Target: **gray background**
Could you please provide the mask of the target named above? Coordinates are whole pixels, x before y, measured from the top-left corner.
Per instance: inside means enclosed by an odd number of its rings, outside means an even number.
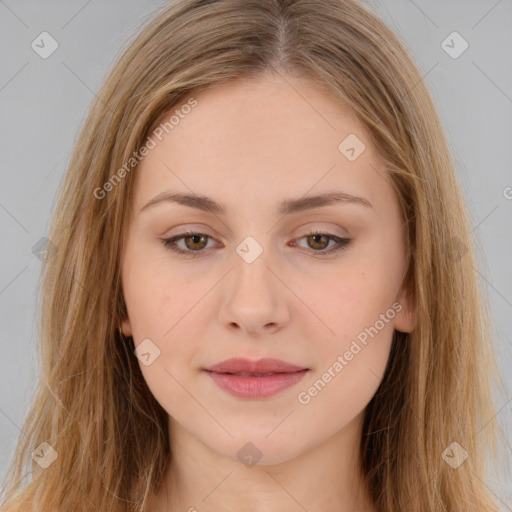
[[[109,0],[31,1],[0,0],[0,69],[1,147],[0,230],[3,243],[0,258],[0,313],[1,317],[0,400],[0,476],[5,472],[24,418],[35,383],[36,371],[35,296],[41,262],[32,252],[33,246],[47,233],[56,193],[66,168],[76,136],[91,102],[117,55],[162,1]],[[512,389],[512,294],[511,247],[512,182],[512,69],[510,57],[512,48],[512,0],[440,0],[425,2],[406,0],[370,0],[377,12],[405,42],[422,71],[446,128],[469,205],[474,227],[473,233],[482,249],[478,272],[488,291],[496,322],[496,344],[499,361],[507,383],[509,396]],[[469,43],[469,48],[456,59],[448,55],[440,44],[455,30]],[[30,45],[44,30],[58,42],[58,49],[46,59],[41,58]],[[504,510],[512,510],[512,497],[502,475],[485,483],[498,495]],[[512,432],[512,404],[509,397],[499,395],[497,419],[505,429]],[[461,47],[456,40],[453,51]]]

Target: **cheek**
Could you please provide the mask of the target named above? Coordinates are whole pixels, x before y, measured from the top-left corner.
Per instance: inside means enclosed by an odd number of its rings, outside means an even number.
[[[301,386],[296,397],[298,402],[318,424],[330,425],[334,431],[341,425],[347,424],[365,408],[377,390],[384,374],[389,357],[394,331],[393,322],[396,312],[393,308],[389,293],[377,293],[375,288],[358,287],[361,281],[353,282],[346,280],[344,284],[344,292],[329,296],[330,300],[324,302],[325,321],[335,333],[324,336],[314,345],[315,363],[310,379]]]
[[[395,300],[400,268],[389,268],[390,261],[365,258],[359,258],[357,262],[345,265],[339,272],[331,271],[328,284],[322,280],[313,287],[305,284],[301,292],[318,316],[310,316],[314,321],[304,322],[303,327],[308,333],[307,337],[314,341],[314,383],[319,379],[317,389],[312,390],[312,396],[316,393],[324,397],[318,401],[328,400],[336,402],[343,408],[354,409],[370,400],[377,388],[384,373],[389,356],[394,330],[394,319],[397,314]]]
[[[372,326],[392,305],[395,299],[397,284],[392,270],[386,269],[372,261],[362,260],[352,265],[344,265],[338,272],[333,267],[325,279],[321,278],[312,283],[310,279],[302,281],[302,285],[296,284],[297,295],[304,298],[306,303],[315,314],[307,316],[318,335],[321,331],[327,340],[331,340],[332,344],[343,345],[343,340],[353,339],[366,328]],[[392,331],[392,321],[385,325],[384,330]]]
[[[368,380],[381,378],[388,360],[394,328],[393,321],[396,313],[391,304],[379,299],[373,295],[368,296],[365,300],[350,302],[350,296],[345,295],[334,299],[323,309],[325,322],[335,334],[329,331],[327,335],[323,336],[315,346],[316,359],[315,373],[333,372],[337,375],[335,379],[341,387],[347,390],[354,386],[358,388]],[[336,299],[339,307],[336,309],[334,305]],[[328,307],[332,309],[330,313],[326,311]],[[325,380],[330,380],[328,375]]]
[[[201,280],[184,277],[179,274],[173,266],[171,260],[160,247],[146,247],[140,248],[128,246],[123,269],[123,289],[135,341],[140,340],[148,337],[163,340],[170,336],[179,326],[179,321],[188,311],[192,310],[205,292],[205,285]]]
[[[144,379],[152,394],[162,407],[171,414],[185,407],[195,414],[198,414],[186,391],[190,386],[186,384],[192,367],[192,358],[194,351],[192,340],[199,335],[193,330],[200,327],[201,317],[200,299],[208,290],[207,283],[201,280],[192,280],[184,278],[174,271],[165,259],[160,256],[152,257],[148,252],[138,254],[135,250],[127,262],[123,278],[123,287],[135,345],[139,354],[150,352],[149,365],[139,358],[138,364]]]
[[[155,397],[165,403],[177,403],[187,398],[178,382],[185,382],[193,364],[193,357],[195,349],[194,340],[199,339],[205,323],[204,302],[201,301],[219,278],[201,279],[178,273],[163,251],[139,250],[134,247],[127,255],[123,272],[123,288],[135,346],[138,352],[142,353],[144,347],[148,346],[151,352],[157,355],[147,367],[140,359],[139,364],[143,376]]]

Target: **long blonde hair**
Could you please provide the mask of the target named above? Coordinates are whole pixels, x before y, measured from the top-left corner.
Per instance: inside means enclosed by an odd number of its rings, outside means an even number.
[[[418,325],[410,334],[395,332],[388,366],[380,387],[366,409],[360,454],[363,480],[378,512],[492,512],[499,510],[484,483],[486,454],[496,455],[496,412],[491,393],[493,381],[503,387],[493,353],[489,305],[476,274],[476,250],[470,234],[470,221],[441,123],[423,79],[398,38],[369,10],[353,0],[176,0],[160,10],[125,50],[99,92],[79,136],[63,183],[49,236],[54,252],[43,262],[40,319],[40,380],[4,488],[3,510],[104,510],[122,512],[142,510],[164,475],[170,459],[167,414],[152,395],[143,378],[133,352],[133,340],[125,340],[117,330],[126,311],[122,293],[119,264],[131,202],[135,168],[128,168],[107,194],[98,199],[98,192],[145,142],[149,132],[164,113],[202,88],[237,78],[272,73],[309,79],[330,95],[349,105],[366,127],[389,172],[397,192],[407,235],[407,285],[418,311]],[[48,444],[59,456],[45,469],[31,456],[35,449],[49,449]],[[456,469],[446,462],[446,450],[467,451],[468,458]]]

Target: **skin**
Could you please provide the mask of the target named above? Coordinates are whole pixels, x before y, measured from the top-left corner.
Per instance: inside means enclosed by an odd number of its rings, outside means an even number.
[[[390,352],[393,329],[408,333],[417,324],[416,312],[401,285],[406,253],[404,228],[397,197],[363,126],[347,107],[306,81],[269,75],[208,88],[193,96],[199,103],[144,158],[136,171],[134,198],[122,260],[122,285],[128,313],[122,324],[124,335],[133,336],[135,347],[148,337],[161,353],[149,366],[138,362],[149,389],[169,415],[172,459],[163,485],[152,498],[149,510],[248,511],[301,511],[305,510],[375,511],[364,492],[356,471],[364,410],[379,386]],[[237,398],[221,390],[202,369],[231,357],[274,357],[310,369],[299,383],[271,397],[260,399]],[[299,402],[297,393],[308,390],[349,347],[359,333],[376,322],[396,301],[403,307],[307,405]],[[277,213],[281,200],[337,190],[366,198],[373,207],[340,203],[284,216]],[[151,198],[167,190],[207,195],[226,207],[226,215],[213,214],[166,201],[140,211]],[[189,229],[209,236],[202,240],[182,239],[176,242],[180,249],[202,254],[194,259],[173,253],[160,241]],[[349,161],[337,147],[350,134],[355,134],[367,147],[355,161]],[[252,236],[264,251],[249,265],[235,250],[247,236]],[[307,237],[312,230],[353,239],[347,248],[323,257],[317,253],[335,247],[333,239]],[[249,468],[239,460],[236,453],[250,441],[262,454],[257,464]]]

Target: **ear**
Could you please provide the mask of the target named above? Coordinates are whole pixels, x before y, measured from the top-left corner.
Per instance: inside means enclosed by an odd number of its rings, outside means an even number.
[[[122,321],[121,325],[121,329],[123,334],[123,336],[127,337],[132,336],[132,330],[130,321],[128,317],[125,317]]]
[[[396,306],[397,313],[394,320],[394,328],[398,331],[406,333],[411,332],[416,326],[418,322],[418,316],[417,309],[414,298],[407,288],[403,286],[398,295],[395,301],[401,306]]]

